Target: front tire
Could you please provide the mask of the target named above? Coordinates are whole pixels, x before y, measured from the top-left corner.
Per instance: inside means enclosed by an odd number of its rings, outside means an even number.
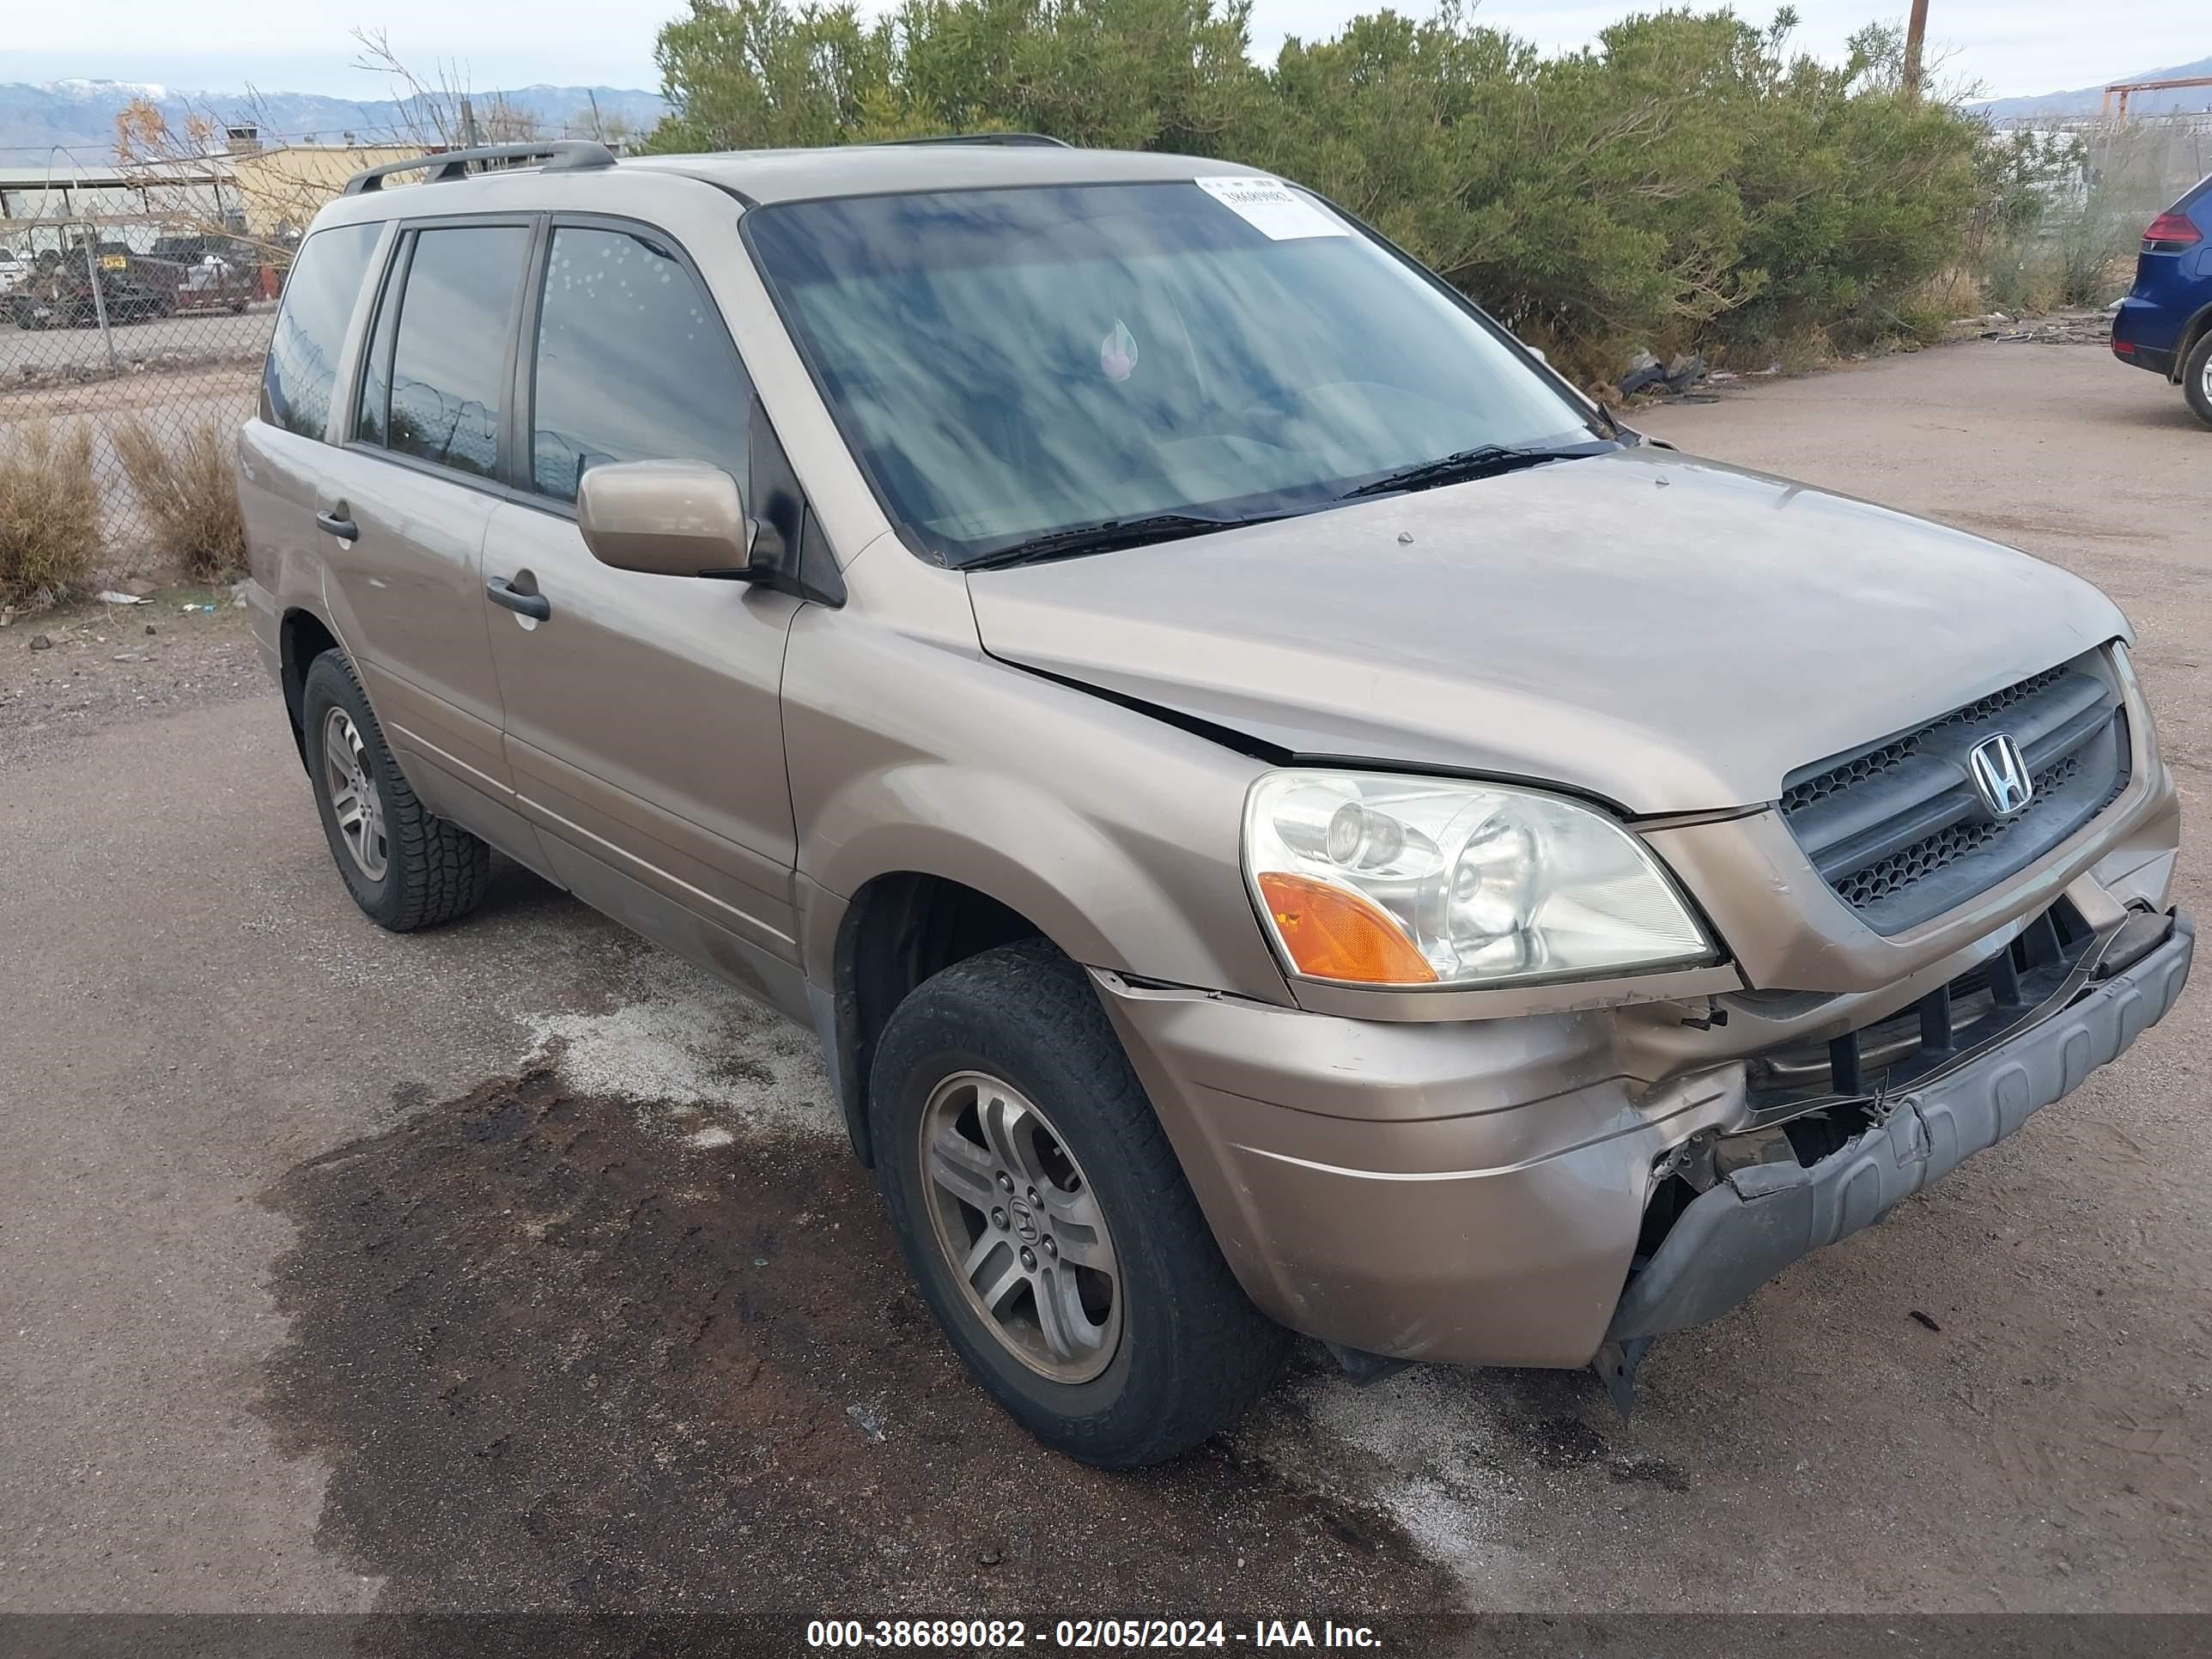
[[[362,688],[347,660],[335,650],[315,657],[305,678],[302,709],[306,757],[318,808],[335,862],[354,900],[372,921],[392,932],[411,932],[454,921],[476,908],[483,896],[489,876],[490,849],[482,840],[423,808],[390,753]]]
[[[2198,416],[2209,425],[2212,425],[2212,327],[2208,327],[2200,337],[2186,359],[2182,376],[2182,384],[2187,402]]]
[[[1046,1444],[1097,1467],[1132,1469],[1177,1456],[1238,1419],[1278,1373],[1289,1338],[1252,1305],[1232,1275],[1085,972],[1042,940],[1025,940],[957,963],[915,989],[887,1022],[871,1073],[872,1125],[881,1184],[911,1273],[970,1376],[1015,1419]]]

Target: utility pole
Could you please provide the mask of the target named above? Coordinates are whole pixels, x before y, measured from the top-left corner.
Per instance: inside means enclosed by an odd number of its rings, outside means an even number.
[[[1905,38],[1903,69],[1903,92],[1908,101],[1918,101],[1923,75],[1923,59],[1929,0],[1912,0]]]
[[[118,370],[117,356],[104,297],[102,271],[96,245],[99,239],[97,228],[88,219],[83,228],[82,252],[85,257],[95,319],[112,374]]]
[[[462,147],[465,149],[476,148],[479,143],[477,125],[469,94],[463,93],[459,100]],[[1919,5],[1924,9],[1924,0],[1918,0]]]

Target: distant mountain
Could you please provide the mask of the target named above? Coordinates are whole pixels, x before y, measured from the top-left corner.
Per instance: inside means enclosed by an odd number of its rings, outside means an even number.
[[[2104,100],[2103,85],[2064,91],[1990,100],[1976,106],[1998,119],[2037,116],[2094,116],[2099,113]],[[2130,114],[2212,110],[2212,86],[2154,93],[2138,93],[2130,98]],[[2115,77],[2116,81],[2136,82],[2212,76],[2212,56],[2191,63]]]
[[[364,143],[422,130],[422,111],[401,100],[357,100],[312,94],[188,92],[151,84],[109,81],[70,80],[43,83],[0,83],[0,168],[39,165],[57,144],[68,149],[79,165],[102,165],[113,155],[115,116],[134,98],[147,98],[179,129],[188,113],[211,111],[227,121],[258,119],[265,142],[306,141],[340,143],[349,132]],[[651,129],[666,111],[658,94],[634,88],[540,86],[470,94],[480,123],[501,106],[536,119],[541,137],[593,136],[595,100],[601,131],[612,123],[637,135]]]

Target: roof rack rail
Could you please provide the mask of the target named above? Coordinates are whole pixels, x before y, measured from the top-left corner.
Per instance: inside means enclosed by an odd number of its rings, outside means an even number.
[[[429,169],[427,183],[451,181],[469,176],[470,165],[477,162],[540,161],[545,172],[594,170],[615,166],[616,157],[605,145],[592,140],[568,139],[546,142],[500,143],[441,151],[370,167],[350,176],[341,192],[347,197],[381,190],[384,179],[395,173]]]
[[[1006,131],[936,136],[884,141],[887,144],[899,146],[959,145],[1072,148],[1066,142],[1049,136],[1033,132]]]

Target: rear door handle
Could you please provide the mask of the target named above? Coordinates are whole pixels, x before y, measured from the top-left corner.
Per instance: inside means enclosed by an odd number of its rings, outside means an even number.
[[[315,516],[317,524],[321,530],[342,539],[349,540],[358,539],[359,532],[357,524],[350,516],[343,516],[343,503],[339,510],[319,510]]]
[[[486,591],[492,602],[522,616],[539,621],[549,619],[551,609],[550,602],[543,594],[518,592],[506,580],[487,581]]]

